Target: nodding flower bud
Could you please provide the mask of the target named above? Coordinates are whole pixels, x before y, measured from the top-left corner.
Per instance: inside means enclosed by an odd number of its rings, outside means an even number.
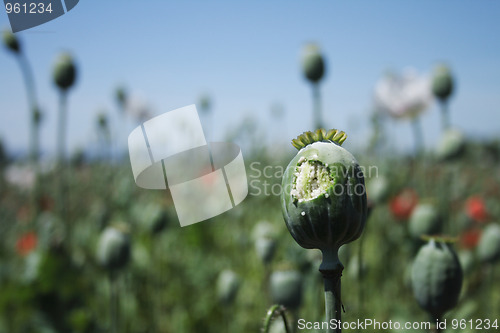
[[[233,303],[236,297],[239,288],[240,282],[238,277],[236,273],[231,270],[223,270],[219,275],[217,281],[217,291],[218,297],[220,302],[226,305],[229,305]]]
[[[340,145],[347,139],[345,133],[337,130],[326,131],[321,129],[314,132],[306,132],[291,142],[299,151],[289,164],[283,176],[281,201],[283,214],[288,230],[299,245],[308,249],[316,248],[321,250],[323,254],[323,263],[321,269],[329,270],[339,265],[338,250],[342,245],[359,238],[365,225],[367,214],[367,203],[363,172],[353,155]]]
[[[435,319],[441,319],[444,313],[453,308],[457,303],[461,291],[463,276],[462,269],[456,254],[450,244],[438,239],[431,239],[427,244],[421,247],[415,259],[413,264],[411,277],[414,296],[420,306],[424,309]]]
[[[15,35],[11,32],[7,30],[6,29],[3,33],[3,39],[4,43],[8,49],[15,53],[20,53],[21,49],[19,41]]]
[[[111,270],[118,270],[124,267],[129,262],[130,256],[130,238],[127,232],[123,230],[124,228],[119,226],[115,227],[107,227],[102,233],[98,242],[97,257],[99,264],[105,268]]]
[[[451,95],[453,93],[454,83],[453,77],[450,70],[446,65],[440,65],[435,68],[432,81],[432,89],[434,96],[438,98],[439,100],[444,101],[448,99]]]
[[[54,81],[57,86],[62,90],[66,90],[73,86],[76,80],[77,73],[77,69],[72,56],[68,53],[64,53],[59,55],[55,63],[53,74]]]
[[[325,71],[325,63],[322,55],[319,48],[316,44],[308,44],[303,48],[302,63],[303,71],[305,76],[310,82],[315,83],[319,82],[323,78]]]
[[[497,224],[489,224],[484,230],[478,245],[477,251],[480,261],[488,263],[493,263],[500,260],[500,226]]]
[[[282,305],[289,309],[294,310],[299,308],[302,303],[302,290],[303,280],[302,276],[298,271],[292,270],[284,270],[282,271],[277,271],[273,272],[270,278],[270,288],[271,298],[274,303]]]

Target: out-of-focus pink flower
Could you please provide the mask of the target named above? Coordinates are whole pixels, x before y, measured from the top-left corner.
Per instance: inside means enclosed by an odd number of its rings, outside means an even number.
[[[430,106],[433,99],[430,79],[425,76],[418,75],[416,71],[412,69],[408,69],[402,73],[395,73],[387,74],[378,81],[375,87],[374,97],[376,106],[378,110],[386,113],[395,118],[414,118]]]
[[[391,212],[396,219],[401,220],[407,220],[410,216],[413,210],[418,202],[418,195],[414,190],[410,188],[406,188],[390,201],[390,208]]]
[[[17,240],[16,245],[16,252],[22,256],[26,256],[27,255],[36,247],[37,243],[37,237],[35,233],[31,231],[24,234]]]
[[[472,228],[472,229],[467,230],[460,235],[460,238],[459,243],[461,247],[467,249],[471,249],[475,248],[478,244],[481,237],[482,232],[480,229],[476,228]]]
[[[465,206],[466,213],[468,217],[477,222],[482,223],[486,222],[489,216],[486,207],[484,200],[479,196],[472,196],[467,199]]]

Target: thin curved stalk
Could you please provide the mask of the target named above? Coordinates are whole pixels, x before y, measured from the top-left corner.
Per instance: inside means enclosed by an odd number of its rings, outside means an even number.
[[[268,333],[270,329],[273,318],[276,314],[280,315],[283,321],[285,328],[285,332],[287,333],[291,333],[291,331],[288,325],[285,309],[282,305],[274,304],[276,305],[271,306],[267,312],[264,322],[263,333]]]
[[[30,134],[29,141],[30,145],[29,150],[29,158],[31,163],[35,164],[37,163],[39,154],[38,139],[38,129],[37,116],[36,114],[38,107],[36,100],[36,93],[32,70],[30,65],[26,58],[23,54],[19,54],[19,56],[17,57],[24,81],[30,112]]]

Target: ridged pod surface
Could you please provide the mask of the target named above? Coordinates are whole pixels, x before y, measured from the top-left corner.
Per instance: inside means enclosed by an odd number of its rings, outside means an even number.
[[[441,319],[444,313],[451,309],[457,304],[462,285],[463,277],[462,269],[456,254],[450,244],[434,239],[432,239],[420,249],[415,259],[413,264],[411,277],[414,296],[420,306],[428,312],[435,319]]]
[[[356,239],[361,235],[365,224],[367,211],[366,194],[363,172],[352,154],[340,146],[346,137],[345,133],[334,130],[328,132],[319,130],[314,133],[308,131],[293,141],[294,146],[300,150],[296,156],[290,162],[283,176],[281,201],[283,214],[288,230],[299,245],[308,249],[316,248],[321,250],[325,260],[325,255],[331,255],[330,261],[338,261],[337,254],[339,247]]]

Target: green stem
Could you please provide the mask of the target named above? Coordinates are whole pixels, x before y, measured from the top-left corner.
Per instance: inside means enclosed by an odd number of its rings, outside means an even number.
[[[36,99],[36,93],[32,70],[26,57],[21,53],[15,58],[17,59],[21,70],[26,91],[29,108],[30,109],[29,116],[29,161],[35,172],[35,180],[34,189],[31,196],[31,204],[33,208],[34,216],[37,216],[39,211],[40,185],[38,160],[39,156],[39,122],[38,107]]]
[[[61,89],[59,97],[59,112],[57,134],[57,148],[56,165],[58,184],[58,198],[59,214],[68,226],[68,236],[71,236],[71,227],[67,218],[67,196],[68,194],[66,190],[67,172],[65,157],[66,124],[67,102],[67,92]]]
[[[442,100],[440,103],[441,107],[441,111],[442,129],[443,133],[450,128],[449,112],[448,108],[448,104],[447,100]]]
[[[111,333],[118,333],[118,299],[117,280],[116,282],[117,277],[115,273],[110,271],[109,275],[110,291],[110,304],[111,326]]]
[[[341,312],[342,308],[341,297],[341,279],[343,268],[343,266],[338,258],[338,249],[322,250],[323,256],[323,260],[319,269],[323,277],[324,282],[326,322],[330,323],[334,319],[338,325],[341,321]],[[329,324],[326,333],[341,333],[341,326],[334,330]]]
[[[415,144],[415,156],[416,156],[420,155],[423,151],[424,142],[423,139],[422,130],[419,117],[416,116],[411,120]]]
[[[288,325],[285,309],[283,306],[277,304],[272,306],[271,307],[267,312],[264,322],[263,333],[268,333],[270,329],[273,317],[277,314],[280,315],[283,321],[285,328],[285,332],[287,333],[291,333],[291,331]]]
[[[313,117],[314,125],[315,129],[318,129],[323,128],[322,116],[321,103],[321,99],[319,85],[318,83],[313,83],[312,87],[313,99]]]
[[[36,165],[38,158],[39,153],[37,133],[38,133],[37,126],[38,128],[36,113],[38,108],[36,100],[36,94],[34,81],[32,72],[31,67],[29,63],[23,54],[19,54],[18,59],[25,85],[30,112],[30,135],[29,140],[30,144],[29,149],[29,159],[32,164]]]

